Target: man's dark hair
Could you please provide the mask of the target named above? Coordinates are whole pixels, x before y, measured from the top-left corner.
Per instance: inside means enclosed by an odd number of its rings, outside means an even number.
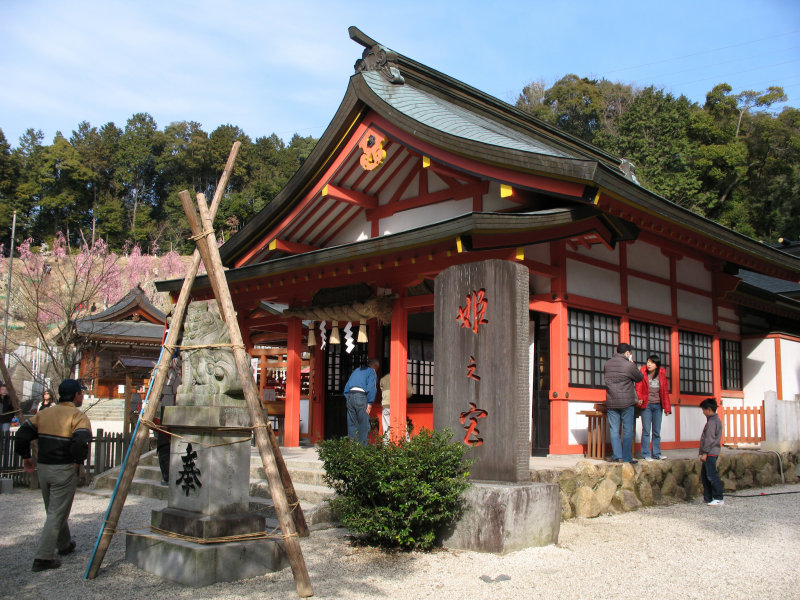
[[[700,404],[700,409],[709,409],[716,413],[718,405],[716,401],[712,396],[703,400]]]

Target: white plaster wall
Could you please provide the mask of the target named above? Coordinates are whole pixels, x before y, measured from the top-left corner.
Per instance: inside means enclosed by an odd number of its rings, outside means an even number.
[[[569,402],[568,407],[568,422],[569,432],[568,441],[570,445],[579,444],[586,444],[588,441],[588,416],[579,414],[580,411],[593,410],[593,403],[585,402]],[[676,440],[675,415],[674,411],[670,416],[663,415],[661,432],[662,442],[673,442]],[[641,443],[641,419],[636,419],[635,424],[635,439],[636,443]],[[610,443],[610,432],[607,426],[606,437],[608,443]],[[702,425],[700,430],[702,433]],[[699,441],[699,433],[697,438]]]
[[[725,320],[719,320],[718,325],[721,331],[731,333],[738,334],[740,331],[740,319],[734,310],[726,307],[718,307],[717,312],[718,319],[727,319]]]
[[[628,304],[633,307],[654,312],[665,315],[671,315],[671,299],[669,286],[656,283],[633,276],[628,276]]]
[[[711,298],[692,293],[678,288],[677,293],[677,306],[678,318],[691,320],[707,324],[714,324],[713,311],[713,306]]]
[[[766,391],[776,391],[777,387],[775,363],[774,340],[770,339],[744,339],[742,343],[742,350],[743,388],[745,401],[743,405],[748,406],[760,405],[763,400]]]
[[[593,403],[585,402],[568,402],[568,426],[569,430],[568,441],[569,445],[582,444],[587,444],[588,440],[588,416],[578,414],[578,412],[588,410],[593,410]]]
[[[534,274],[530,274],[530,280],[532,284],[533,292],[535,294],[547,294],[551,293],[551,286],[552,280],[548,277]]]
[[[498,211],[506,209],[521,206],[517,203],[507,198],[501,198],[500,193],[500,182],[492,181],[489,186],[488,192],[483,197],[483,212],[489,212]]]
[[[537,261],[546,264],[550,264],[550,243],[542,243],[523,247],[526,259]],[[534,294],[549,294],[551,291],[551,279],[548,277],[534,274],[530,274],[530,278]]]
[[[574,251],[579,254],[589,256],[615,265],[619,265],[619,246],[616,246],[612,251],[602,244],[593,244],[588,248],[584,246],[578,246],[578,248]]]
[[[546,264],[550,264],[550,243],[541,243],[539,244],[529,245],[524,247],[525,258],[538,261]]]
[[[662,277],[668,280],[670,276],[670,271],[669,258],[662,253],[659,247],[643,242],[637,241],[627,247],[627,263],[628,268],[647,273],[654,276]]]
[[[329,246],[333,246],[350,243],[367,239],[370,237],[371,230],[371,226],[367,221],[362,210],[351,223],[329,242]]]
[[[740,408],[744,406],[744,400],[741,398],[733,398],[722,396],[721,399],[721,405],[728,408]]]
[[[689,258],[685,257],[676,262],[676,277],[678,282],[709,291],[712,289],[712,282],[711,273],[702,262]]]
[[[382,236],[440,222],[472,211],[472,198],[455,201],[448,201],[401,212],[381,220],[379,229]]]
[[[680,406],[680,415],[681,441],[699,441],[704,427],[706,423],[706,418],[703,414],[699,406]]]
[[[781,400],[795,400],[796,396],[800,393],[800,343],[792,340],[780,339],[781,361],[782,387],[783,397]]]
[[[676,439],[676,426],[675,413],[673,412],[669,415],[662,414],[661,438],[662,442],[674,442]],[[641,418],[637,418],[635,424],[635,439],[636,443],[641,443],[642,428],[641,423]]]
[[[568,259],[566,264],[567,276],[567,293],[575,294],[617,304],[621,303],[620,292],[620,278],[618,272]]]

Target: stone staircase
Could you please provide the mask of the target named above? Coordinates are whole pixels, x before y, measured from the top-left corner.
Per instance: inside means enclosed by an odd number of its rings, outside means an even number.
[[[313,448],[287,448],[281,450],[297,495],[309,525],[325,521],[328,513],[325,500],[333,495],[333,490],[324,483],[322,463]],[[167,503],[169,487],[161,485],[161,475],[155,450],[142,454],[131,484],[129,494],[159,499]],[[260,455],[254,446],[251,451],[250,472],[250,511],[266,513],[268,524],[277,528],[277,523],[271,498]],[[85,492],[100,495],[111,496],[120,473],[120,467],[116,467],[96,477]]]
[[[124,418],[124,406],[125,402],[124,398],[111,399],[91,397],[85,397],[83,408],[90,420],[95,421],[113,421],[117,420],[122,421]]]

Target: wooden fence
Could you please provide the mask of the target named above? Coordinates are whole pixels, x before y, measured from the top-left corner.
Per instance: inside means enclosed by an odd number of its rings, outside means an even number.
[[[87,475],[92,478],[122,463],[125,447],[122,433],[104,434],[103,429],[98,430],[90,445],[89,455],[85,464]],[[0,434],[0,476],[9,477],[13,480],[15,486],[29,486],[31,479],[30,474],[24,472],[21,457],[14,452],[16,432],[8,434],[4,433]]]
[[[723,425],[722,444],[758,443],[765,440],[765,422],[764,409],[763,405],[759,407],[719,407],[718,412]]]

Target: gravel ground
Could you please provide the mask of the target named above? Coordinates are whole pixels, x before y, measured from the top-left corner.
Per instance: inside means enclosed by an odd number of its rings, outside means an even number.
[[[800,551],[800,485],[786,485],[739,492],[740,497],[727,496],[725,507],[709,507],[697,501],[584,520],[578,519],[562,523],[559,544],[500,556],[463,551],[439,550],[432,553],[393,553],[355,545],[343,529],[320,530],[300,542],[316,598],[374,599],[379,598],[405,599],[484,598],[488,600],[531,598],[587,599],[655,597],[661,599],[747,599],[800,598],[800,574],[797,563]],[[18,489],[12,494],[0,494],[3,533],[0,543],[2,574],[0,597],[86,599],[216,598],[297,598],[290,568],[264,577],[194,589],[167,582],[124,562],[124,536],[117,536],[111,544],[98,577],[92,581],[83,578],[109,499],[78,492],[69,522],[79,550],[65,559],[60,569],[35,574],[30,569],[44,513],[39,492]],[[121,517],[120,528],[136,528],[149,523],[150,509],[163,507],[159,501],[130,496]]]

